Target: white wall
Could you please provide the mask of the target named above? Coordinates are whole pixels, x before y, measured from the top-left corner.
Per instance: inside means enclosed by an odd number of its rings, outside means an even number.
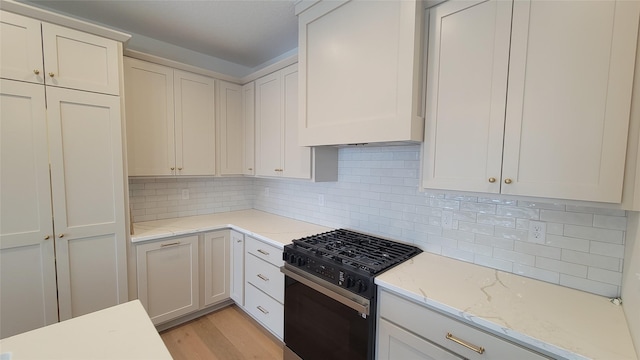
[[[629,222],[628,226],[623,277],[622,288],[622,292],[623,306],[636,351],[640,353],[640,213],[636,212],[629,212],[628,217]]]

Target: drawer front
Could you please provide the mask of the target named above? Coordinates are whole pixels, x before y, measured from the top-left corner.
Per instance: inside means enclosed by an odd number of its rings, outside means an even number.
[[[246,311],[278,337],[281,341],[283,339],[284,317],[284,306],[255,287],[247,283],[245,290],[245,306]]]
[[[483,331],[441,314],[415,303],[386,292],[382,290],[380,298],[380,316],[424,338],[468,359],[488,360],[492,359],[499,360],[506,359],[535,360],[548,358]],[[484,351],[483,355],[462,344],[477,348],[482,347]],[[453,338],[449,339],[447,334],[450,334]]]
[[[259,258],[269,262],[274,265],[278,267],[283,266],[282,254],[282,250],[275,247],[266,243],[253,238],[247,236],[246,239],[246,244],[245,244],[247,252],[254,255]]]
[[[280,269],[272,264],[262,260],[251,254],[248,254],[246,260],[245,280],[258,288],[281,303],[284,303],[284,274],[280,272]]]

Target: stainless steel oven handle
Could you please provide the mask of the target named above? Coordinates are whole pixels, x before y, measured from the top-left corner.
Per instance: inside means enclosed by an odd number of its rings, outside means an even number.
[[[347,297],[337,293],[303,276],[288,269],[283,266],[280,268],[281,272],[299,282],[331,298],[359,312],[360,313],[369,316],[369,305],[368,300],[364,299],[364,301],[368,303],[363,304],[356,301]]]

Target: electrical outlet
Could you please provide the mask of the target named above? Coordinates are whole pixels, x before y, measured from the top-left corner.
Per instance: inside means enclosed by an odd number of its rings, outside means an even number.
[[[270,195],[270,191],[269,187],[265,187],[264,192],[264,197],[269,197]]]
[[[318,194],[318,204],[319,206],[323,206],[325,205],[325,201],[324,196],[323,194]]]
[[[442,228],[447,229],[452,229],[453,223],[453,215],[452,211],[442,211],[441,220],[441,224]]]
[[[538,221],[529,221],[529,225],[528,240],[535,243],[544,244],[546,240],[546,223]]]
[[[182,192],[182,199],[184,200],[188,200],[190,198],[189,189],[183,189]]]

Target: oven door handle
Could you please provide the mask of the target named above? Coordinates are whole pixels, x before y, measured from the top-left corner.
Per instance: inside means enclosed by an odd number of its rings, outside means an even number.
[[[280,268],[281,272],[295,280],[327,296],[335,300],[364,315],[369,316],[369,301],[363,298],[363,300],[367,304],[363,304],[355,300],[335,292],[322,285],[319,284],[299,274],[288,269],[283,266]]]

